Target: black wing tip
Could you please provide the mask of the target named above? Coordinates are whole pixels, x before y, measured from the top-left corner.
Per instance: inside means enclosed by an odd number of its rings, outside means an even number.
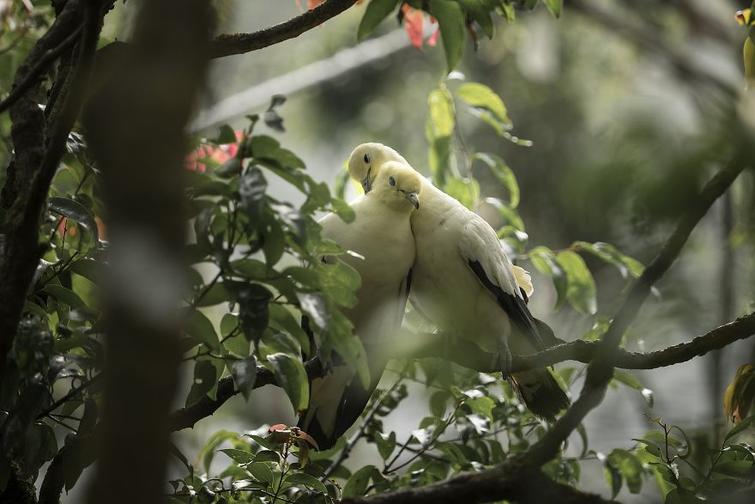
[[[526,390],[522,387],[519,388],[520,396],[529,410],[535,415],[549,421],[555,421],[557,414],[569,407],[570,400],[555,378],[551,374],[550,370],[539,370],[539,386],[533,390]]]

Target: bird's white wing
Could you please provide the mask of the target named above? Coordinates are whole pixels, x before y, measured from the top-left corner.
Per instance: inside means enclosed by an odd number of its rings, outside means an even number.
[[[459,242],[459,251],[463,259],[482,285],[494,296],[499,306],[504,310],[519,333],[530,340],[539,349],[543,349],[545,345],[538,329],[537,324],[526,306],[526,294],[519,286],[513,271],[513,266],[506,254],[494,230],[480,217],[470,212],[470,216],[462,231]]]

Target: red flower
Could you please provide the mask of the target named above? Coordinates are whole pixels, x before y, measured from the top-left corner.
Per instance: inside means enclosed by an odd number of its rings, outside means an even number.
[[[237,130],[235,134],[237,142],[228,144],[218,145],[205,144],[200,146],[185,157],[185,168],[191,171],[205,172],[208,164],[219,166],[236,155],[239,148],[239,143],[244,137],[243,131]]]
[[[403,4],[401,8],[403,15],[403,19],[404,27],[411,42],[416,48],[421,49],[423,44],[424,15],[422,11],[411,7],[407,4]]]

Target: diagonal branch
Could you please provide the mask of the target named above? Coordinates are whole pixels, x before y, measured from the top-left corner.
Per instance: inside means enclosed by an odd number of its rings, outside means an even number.
[[[600,342],[599,357],[590,363],[585,383],[579,397],[548,432],[523,455],[530,463],[539,466],[553,458],[558,452],[560,446],[579,425],[587,414],[601,403],[608,384],[613,375],[613,368],[622,336],[636,316],[654,284],[666,273],[678,256],[693,230],[712,205],[731,185],[746,165],[740,159],[731,162],[711,179],[704,187],[695,201],[681,217],[674,231],[657,256],[634,283],[627,296]]]
[[[352,6],[357,0],[327,0],[316,7],[287,21],[268,28],[251,33],[226,34],[216,37],[211,43],[211,57],[216,58],[245,53],[264,48],[298,36],[307,31],[340,14]]]

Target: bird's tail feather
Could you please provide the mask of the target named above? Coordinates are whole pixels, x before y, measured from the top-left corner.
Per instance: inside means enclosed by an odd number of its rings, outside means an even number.
[[[511,375],[511,381],[525,405],[535,415],[551,421],[555,419],[556,414],[569,406],[570,400],[549,369],[536,369]]]

